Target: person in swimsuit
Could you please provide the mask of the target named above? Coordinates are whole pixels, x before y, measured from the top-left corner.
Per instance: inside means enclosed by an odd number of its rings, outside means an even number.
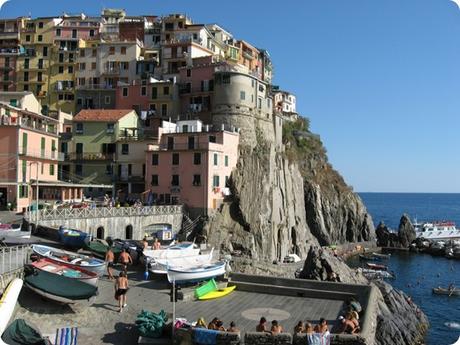
[[[114,254],[111,248],[110,247],[106,253],[105,258],[105,259],[107,267],[107,273],[110,280],[113,280],[114,278],[113,274],[112,269],[114,265]]]
[[[119,276],[116,280],[115,285],[115,297],[118,301],[119,307],[119,312],[122,312],[123,308],[127,306],[127,297],[126,293],[127,293],[129,287],[128,285],[128,281],[126,273],[122,271],[123,272],[120,272]]]
[[[159,238],[155,238],[154,242],[152,246],[153,251],[154,250],[158,250],[161,249],[161,244],[158,239]]]
[[[283,332],[283,327],[280,325],[279,324],[277,320],[273,320],[272,322],[272,326],[270,332],[271,330],[272,335],[274,335],[279,334]]]
[[[256,332],[267,332],[267,330],[266,325],[267,321],[265,317],[261,317],[259,324],[256,327]]]
[[[126,274],[128,265],[133,263],[133,261],[127,249],[124,249],[120,256],[119,260],[123,267],[123,270]]]

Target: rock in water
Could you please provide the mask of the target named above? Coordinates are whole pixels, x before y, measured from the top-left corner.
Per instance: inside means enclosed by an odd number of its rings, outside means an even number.
[[[416,239],[416,235],[415,230],[408,215],[407,214],[403,214],[400,221],[398,235],[399,240],[401,247],[405,248],[409,247],[412,242]]]

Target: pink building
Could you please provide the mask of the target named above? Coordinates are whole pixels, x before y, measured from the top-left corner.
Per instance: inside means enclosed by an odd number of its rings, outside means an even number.
[[[63,160],[63,155],[58,152],[58,131],[59,121],[55,119],[18,107],[21,100],[11,98],[10,103],[0,101],[0,209],[6,209],[9,204],[12,210],[23,211],[36,201],[36,184],[38,179],[40,203],[58,200],[81,200],[83,195],[81,186],[58,181],[58,162]],[[13,97],[19,93],[11,93]]]
[[[227,182],[237,162],[238,152],[239,135],[236,131],[216,130],[202,125],[201,121],[177,121],[175,130],[170,133],[160,131],[159,145],[149,145],[146,154],[146,189],[151,191],[150,198],[157,204],[185,204],[193,216],[210,214],[219,207],[224,200],[225,196],[230,194]]]

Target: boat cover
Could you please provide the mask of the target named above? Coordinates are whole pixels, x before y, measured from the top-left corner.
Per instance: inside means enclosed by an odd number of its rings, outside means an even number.
[[[6,343],[10,345],[46,345],[50,344],[47,340],[43,339],[39,332],[29,325],[22,319],[17,319],[11,324],[7,328],[4,332],[2,336],[2,340]]]
[[[85,245],[86,248],[91,251],[99,255],[104,256],[105,256],[106,253],[109,247],[101,243],[96,241],[93,241],[86,244]],[[115,256],[117,256],[121,253],[121,249],[120,248],[112,247],[112,250]]]
[[[164,310],[161,310],[159,314],[156,314],[152,312],[142,310],[138,316],[135,322],[140,334],[145,337],[153,338],[157,338],[162,337],[163,329],[168,319]]]
[[[79,280],[39,270],[34,270],[33,274],[26,276],[24,280],[26,283],[37,289],[53,295],[62,297],[73,300],[81,300],[88,299],[95,295],[96,295],[98,288],[89,284],[79,281]]]

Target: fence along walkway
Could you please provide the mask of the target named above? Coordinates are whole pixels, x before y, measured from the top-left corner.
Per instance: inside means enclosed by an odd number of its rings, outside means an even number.
[[[43,209],[38,211],[39,220],[43,221],[48,220],[70,219],[95,218],[117,217],[140,216],[162,215],[177,214],[181,214],[183,210],[183,205],[168,205],[166,206],[153,206],[131,207],[108,207],[86,208],[64,208],[52,210]],[[27,220],[32,221],[36,219],[36,211],[29,211],[24,215]]]
[[[29,246],[25,245],[20,246],[6,247],[0,247],[0,291],[3,290],[14,277],[21,277],[23,272],[24,265],[28,263],[29,253]]]

